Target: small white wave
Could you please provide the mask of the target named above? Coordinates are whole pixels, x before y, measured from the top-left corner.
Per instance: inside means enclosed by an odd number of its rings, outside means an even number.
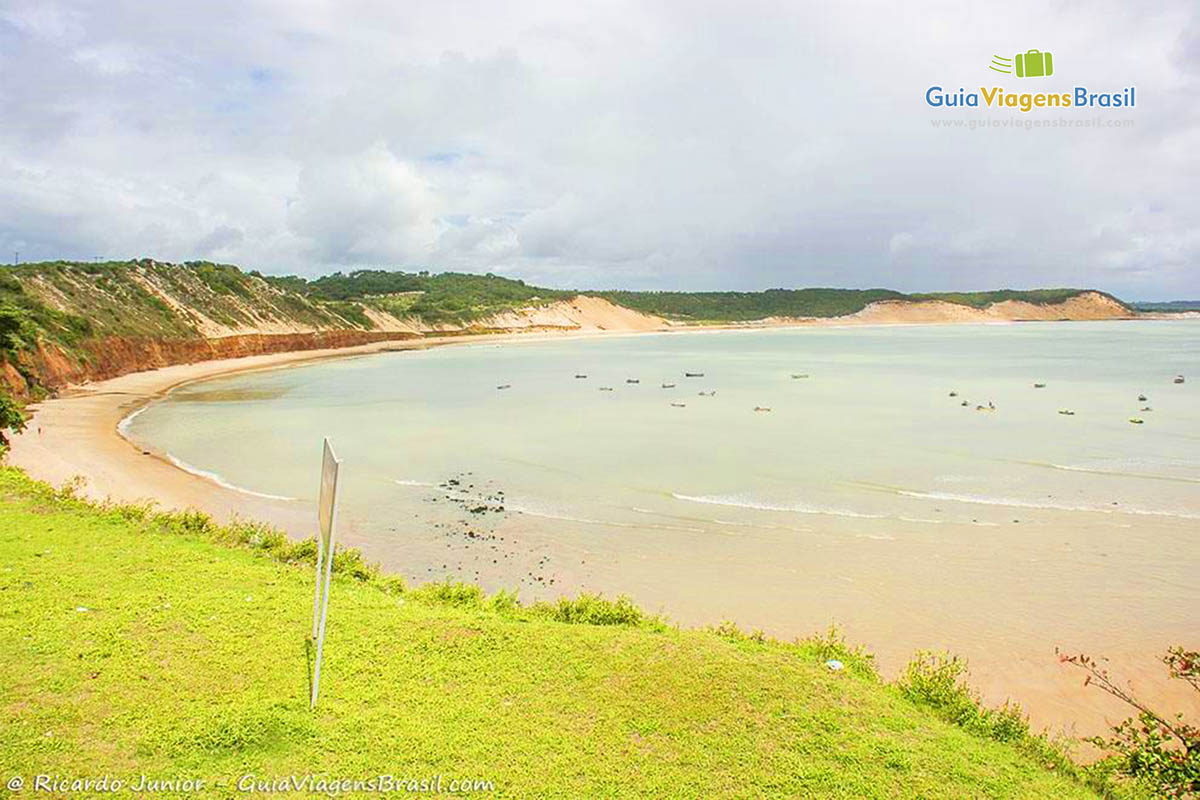
[[[556,520],[613,527],[635,529],[653,529],[700,533],[705,531],[699,528],[657,524],[629,523],[607,520],[601,520],[582,517],[531,508],[517,504],[506,503],[506,509],[523,515]]]
[[[399,479],[395,479],[394,483],[398,485],[412,487],[419,487],[428,488],[436,486],[435,483],[416,480]]]
[[[211,481],[225,488],[245,494],[262,498],[286,501],[292,501],[298,498],[259,492],[235,485],[229,482],[216,473],[195,467],[168,453],[167,458],[177,468],[194,475]]]
[[[1127,514],[1151,516],[1159,516],[1186,519],[1200,519],[1200,515],[1183,512],[1155,509],[1146,509],[1124,506],[1094,506],[1036,502],[1010,498],[935,492],[922,492],[906,490],[898,490],[900,495],[922,499],[1006,507],[1111,514]]]
[[[802,504],[780,504],[757,500],[740,496],[700,496],[672,493],[672,497],[681,501],[766,511],[787,512],[873,519],[884,519],[884,516],[857,512],[849,510],[821,507]]]
[[[1094,465],[1062,464],[1050,463],[1045,465],[1037,464],[1039,466],[1047,466],[1056,470],[1119,477],[1129,477],[1143,479],[1195,484],[1200,483],[1200,479],[1151,473],[1104,468]]]
[[[149,404],[142,406],[120,420],[117,426],[117,430],[120,435],[127,438],[129,429],[134,419],[139,415],[149,408]]]

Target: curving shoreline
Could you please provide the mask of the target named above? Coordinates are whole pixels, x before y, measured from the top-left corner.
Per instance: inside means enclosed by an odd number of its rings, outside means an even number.
[[[56,487],[75,481],[80,492],[91,499],[153,504],[164,509],[198,509],[223,522],[236,517],[257,519],[279,527],[295,538],[305,538],[315,533],[315,515],[307,502],[262,496],[227,485],[175,463],[168,455],[144,450],[123,435],[122,424],[145,407],[183,386],[231,374],[285,368],[315,361],[472,343],[624,335],[630,334],[587,331],[556,334],[488,334],[377,342],[353,347],[297,351],[175,365],[69,387],[58,396],[31,406],[32,416],[24,433],[13,436],[7,462]]]
[[[556,332],[488,334],[380,342],[347,348],[301,351],[171,366],[74,387],[38,406],[27,430],[15,438],[8,461],[38,479],[59,486],[82,475],[81,493],[95,499],[153,503],[164,509],[195,508],[223,521],[236,517],[260,520],[286,531],[291,537],[306,538],[315,532],[315,515],[311,502],[266,497],[220,483],[212,477],[186,470],[167,455],[144,451],[120,433],[121,422],[178,387],[222,376],[392,351],[408,351],[455,344],[470,345],[641,335],[639,331],[566,331]],[[1046,653],[1016,652],[1002,646],[990,647],[981,642],[980,647],[992,654],[987,662],[974,655],[973,681],[994,705],[1013,695],[1034,715],[1035,724],[1069,728],[1078,723],[1088,733],[1102,732],[1104,722],[1116,720],[1122,709],[1083,689],[1075,676],[1058,668],[1047,646]],[[1157,667],[1140,648],[1107,652],[1141,682],[1152,687],[1161,682]],[[909,640],[880,654],[886,672],[893,674],[920,641]],[[348,517],[338,535],[342,542],[371,554],[370,544]],[[800,325],[804,327],[865,327],[865,322],[841,319]],[[715,326],[645,332],[670,333],[717,333]],[[1179,703],[1175,694],[1150,691],[1149,697]],[[878,635],[861,637],[880,653]],[[684,618],[684,625],[704,624],[707,620]],[[976,322],[975,324],[1005,324],[1009,321]],[[938,324],[906,321],[901,325]],[[728,326],[733,330],[745,330],[747,326]]]
[[[900,315],[887,303],[877,303],[850,317],[762,320],[752,324],[730,324],[697,326],[639,325],[610,329],[591,327],[550,332],[545,330],[490,332],[380,341],[348,347],[300,350],[172,365],[67,387],[57,396],[31,406],[33,414],[26,431],[13,437],[7,461],[25,470],[31,476],[56,486],[82,478],[79,490],[92,499],[153,503],[165,509],[198,509],[224,521],[236,516],[256,518],[285,529],[293,537],[306,538],[316,530],[310,511],[298,502],[261,497],[232,487],[176,464],[165,454],[143,450],[123,436],[120,425],[133,414],[180,386],[236,373],[281,368],[314,361],[471,343],[529,341],[674,333],[702,333],[769,328],[1014,324],[1018,322],[1060,321],[1060,309],[1040,319],[1015,315],[1016,308],[1006,308],[1003,315],[958,308],[949,316],[940,302],[914,303]],[[1075,318],[1081,321],[1123,321],[1126,317],[1094,317],[1082,312]]]

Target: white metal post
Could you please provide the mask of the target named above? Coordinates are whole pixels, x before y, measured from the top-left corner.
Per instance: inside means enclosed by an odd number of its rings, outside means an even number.
[[[310,706],[314,708],[318,700],[320,676],[327,622],[329,598],[335,549],[337,507],[340,490],[340,463],[333,451],[330,441],[327,437],[324,442],[322,465],[322,475],[318,511],[319,530],[318,535],[317,583],[314,598],[314,617],[313,636],[316,643]]]

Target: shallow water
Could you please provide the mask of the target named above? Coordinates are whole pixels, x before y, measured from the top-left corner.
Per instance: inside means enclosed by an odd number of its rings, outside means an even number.
[[[982,683],[1011,694],[1013,664],[1051,662],[1053,646],[1130,653],[1195,636],[1200,586],[1200,322],[1147,322],[780,329],[471,345],[384,354],[218,379],[181,389],[128,422],[128,435],[221,482],[269,496],[314,499],[321,438],[329,435],[343,460],[345,537],[394,570],[418,580],[448,577],[519,589],[526,599],[593,589],[627,594],[688,624],[731,619],[789,637],[838,621],[893,665],[917,647],[949,647],[974,657]]]

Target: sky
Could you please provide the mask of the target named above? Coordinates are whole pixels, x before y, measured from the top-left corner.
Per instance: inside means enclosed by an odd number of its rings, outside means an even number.
[[[917,291],[1067,286],[1101,288],[1129,300],[1200,298],[1200,3],[1022,2],[500,2],[310,2],[73,2],[0,0],[0,253],[26,261],[111,259],[214,260],[268,273],[313,275],[364,267],[492,272],[555,287],[706,290],[817,286],[880,287]],[[925,99],[931,85],[953,92],[999,86],[1007,92],[1113,92],[1136,86],[1135,107],[1082,109],[932,108]],[[1054,75],[1025,79],[989,70],[993,55],[1009,58],[1032,49],[1053,53]],[[1074,124],[1027,128],[1026,122],[1057,119]]]

